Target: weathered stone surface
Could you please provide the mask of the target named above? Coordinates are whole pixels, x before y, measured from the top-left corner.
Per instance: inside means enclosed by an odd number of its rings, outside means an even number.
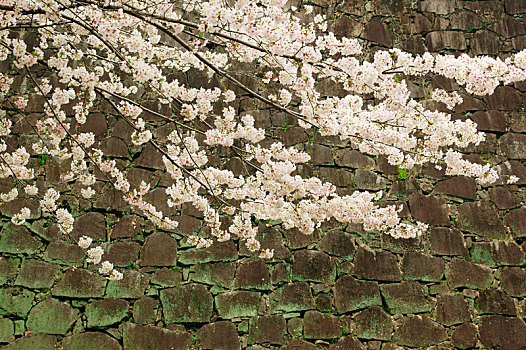
[[[480,55],[486,54],[487,55],[494,55],[498,53],[500,49],[500,42],[499,37],[495,34],[489,31],[481,30],[483,31],[477,31],[473,36],[470,41],[471,47],[471,51],[473,54]],[[490,104],[493,108],[495,106]]]
[[[179,271],[166,268],[161,268],[155,272],[151,278],[151,283],[163,287],[173,287],[178,285],[182,280],[182,273]]]
[[[516,207],[521,203],[516,197],[510,190],[505,187],[497,186],[499,187],[494,187],[489,189],[488,191],[490,195],[491,200],[494,202],[498,209],[504,210],[505,209],[511,209]]]
[[[507,123],[506,118],[502,112],[495,110],[491,110],[489,111],[478,111],[473,114],[470,118],[477,124],[477,129],[481,131],[504,132],[506,131]]]
[[[492,289],[480,290],[478,296],[475,300],[475,306],[479,314],[499,314],[513,316],[517,315],[516,307],[512,298],[499,289],[491,288]]]
[[[111,184],[111,187],[107,187],[103,189],[100,193],[100,195],[93,204],[94,208],[106,210],[111,209],[118,211],[130,211],[130,206],[124,199],[121,191],[117,190]],[[104,239],[102,238],[96,238],[99,239]]]
[[[440,343],[447,338],[446,330],[427,316],[423,315],[424,316],[403,317],[397,324],[397,328],[395,331],[393,339],[397,344],[412,347],[424,347]]]
[[[106,223],[104,215],[100,213],[96,212],[90,212],[75,219],[73,231],[72,230],[71,234],[77,241],[81,236],[88,235],[95,241],[106,239]]]
[[[143,296],[148,285],[150,279],[149,275],[142,274],[137,271],[124,269],[126,270],[120,270],[123,274],[123,278],[118,281],[109,281],[107,287],[105,296],[109,297],[120,298],[139,298]]]
[[[303,250],[295,253],[292,268],[292,277],[293,281],[302,281],[325,282],[332,282],[335,280],[336,274],[335,264],[332,258],[328,255],[322,252],[307,250]]]
[[[423,12],[430,12],[435,13],[441,15],[447,15],[455,11],[456,1],[442,0],[435,0],[433,1],[429,0],[419,1],[418,6],[419,10]]]
[[[426,43],[429,50],[434,51],[438,51],[443,49],[466,50],[466,41],[464,37],[463,33],[455,31],[433,31],[426,35]]]
[[[235,263],[231,262],[226,263],[222,262],[217,263],[197,264],[193,266],[192,271],[192,280],[202,283],[224,287],[230,288],[234,280],[234,275],[236,271]]]
[[[309,285],[304,282],[293,282],[285,285],[271,294],[270,298],[271,302],[272,313],[288,313],[314,309],[315,305],[314,300]]]
[[[377,191],[386,187],[387,183],[384,177],[378,176],[375,172],[365,169],[356,169],[354,178],[354,182],[357,189],[362,190]]]
[[[521,265],[524,261],[525,254],[518,244],[512,241],[494,241],[492,242],[478,242],[474,243],[471,249],[471,259],[475,262],[492,266],[501,265]]]
[[[395,255],[387,251],[379,250],[373,250],[363,247],[359,247],[354,260],[354,273],[361,278],[385,281],[401,281],[401,272]]]
[[[23,286],[28,288],[39,289],[49,289],[53,285],[55,276],[58,271],[57,265],[34,259],[25,259],[22,263],[21,269],[15,281],[15,285]]]
[[[78,311],[67,304],[52,298],[47,298],[32,309],[28,317],[26,324],[27,330],[32,333],[40,333],[64,335],[70,329],[72,325],[78,317]]]
[[[306,311],[304,318],[304,337],[307,339],[332,339],[337,338],[341,335],[341,331],[338,320],[336,316],[324,313],[317,311]]]
[[[470,315],[467,302],[461,294],[442,294],[437,296],[437,303],[435,315],[436,320],[440,323],[444,325],[449,326],[466,322],[470,321],[471,316]]]
[[[308,235],[302,233],[297,229],[292,229],[288,230],[285,230],[284,233],[285,238],[287,247],[291,249],[297,249],[306,247],[313,243],[317,242],[318,238],[317,234],[315,233]]]
[[[349,275],[344,275],[337,280],[334,286],[334,291],[335,305],[337,310],[340,314],[365,308],[371,306],[382,304],[379,290],[377,282],[371,281],[364,281],[358,280]]]
[[[380,286],[381,293],[389,311],[392,314],[401,314],[427,312],[430,309],[426,299],[424,289],[418,282],[410,281],[404,281],[404,282],[392,284],[384,284]]]
[[[411,212],[411,214],[415,220],[425,222],[431,225],[450,225],[449,218],[447,212],[447,205],[443,199],[435,196],[425,196],[421,194],[414,194],[409,197],[409,205]]]
[[[517,133],[509,133],[499,138],[498,142],[499,144],[500,153],[510,159],[517,159],[521,160],[526,159],[526,135]]]
[[[360,341],[351,335],[348,335],[348,336],[341,338],[336,344],[332,344],[329,346],[329,350],[365,350],[366,348]]]
[[[264,316],[254,317],[250,319],[249,334],[249,344],[254,344],[269,343],[275,345],[283,345],[286,341],[286,322],[282,315],[273,315],[271,316]]]
[[[508,294],[512,296],[519,297],[526,297],[526,268],[520,267],[510,267],[508,268],[504,268],[500,270],[501,274],[501,286],[504,291]]]
[[[309,343],[300,339],[295,338],[290,340],[287,345],[281,347],[280,350],[317,350],[318,348],[314,345],[311,343]]]
[[[0,259],[0,285],[2,285],[9,281],[14,280],[17,275],[18,269],[20,265],[20,258],[15,258],[5,257],[1,256]]]
[[[472,262],[463,260],[455,257],[447,266],[446,271],[446,278],[451,289],[454,289],[460,287],[464,287],[476,289],[484,289],[489,287],[493,279],[492,272],[490,268],[483,265],[479,265]]]
[[[458,208],[458,214],[457,224],[460,229],[485,237],[496,238],[504,238],[506,235],[506,230],[502,222],[490,201],[486,200],[480,200],[482,201],[463,203]]]
[[[14,334],[14,324],[12,320],[5,318],[0,318],[0,343],[10,342],[14,340],[15,339]]]
[[[93,298],[102,297],[104,293],[104,289],[106,285],[106,280],[99,274],[93,273],[87,270],[78,268],[80,269],[69,269],[64,275],[55,285],[52,290],[52,294],[55,296],[62,296],[74,298]]]
[[[333,158],[333,154],[331,148],[323,145],[317,144],[310,146],[306,149],[308,150],[310,154],[312,163],[317,164],[328,164],[333,163],[334,159]]]
[[[84,250],[75,244],[71,244],[61,241],[50,242],[44,254],[44,259],[61,264],[76,265],[80,265],[83,261],[86,254]]]
[[[155,232],[147,238],[141,249],[140,258],[140,266],[174,266],[177,258],[177,241],[166,233],[162,232]]]
[[[148,143],[143,149],[140,155],[134,162],[135,165],[141,166],[147,168],[159,169],[163,169],[164,165],[162,160],[162,156],[158,150],[154,148],[155,147]]]
[[[336,164],[340,166],[350,167],[352,168],[373,169],[375,166],[375,161],[371,158],[356,150],[344,149],[335,151]]]
[[[443,255],[467,255],[467,250],[463,241],[463,237],[461,232],[455,229],[452,229],[440,227],[436,227],[431,229],[430,235],[430,239],[431,249],[434,254]]]
[[[56,343],[57,341],[56,336],[48,334],[32,334],[17,339],[13,342],[3,348],[7,350],[29,350],[27,349],[36,350],[56,350]]]
[[[215,305],[220,317],[224,319],[233,319],[257,316],[260,301],[260,297],[258,293],[246,291],[236,291],[234,292],[229,292],[218,294],[215,298]]]
[[[270,274],[266,265],[264,261],[258,258],[241,263],[238,267],[236,273],[235,277],[234,282],[235,287],[241,289],[246,289],[271,290],[271,283]]]
[[[402,262],[402,272],[404,280],[418,280],[428,282],[441,280],[444,273],[445,265],[444,261],[440,258],[415,252],[407,252],[404,256]]]
[[[353,236],[349,234],[342,231],[330,231],[323,237],[319,244],[319,248],[328,254],[337,256],[342,257],[346,259],[352,259],[356,249]]]
[[[470,323],[466,323],[456,327],[451,337],[453,344],[457,347],[461,349],[465,349],[475,347],[477,343],[477,329],[475,325]]]
[[[0,253],[25,254],[33,254],[39,251],[42,244],[38,239],[31,235],[31,234],[25,226],[16,226],[10,223],[3,226],[0,232]]]
[[[212,323],[202,326],[197,333],[197,342],[201,349],[206,350],[236,350],[241,349],[241,345],[239,339],[236,326],[231,321],[220,321],[218,322]]]
[[[394,323],[390,315],[385,312],[381,306],[372,306],[356,314],[353,320],[353,332],[357,337],[365,339],[374,339],[390,341],[394,327]]]
[[[180,254],[178,258],[178,262],[184,264],[190,264],[211,262],[218,261],[234,261],[238,259],[238,252],[234,242],[230,241],[225,242],[219,242],[215,243],[208,248],[202,249],[196,249],[194,248],[180,252]]]
[[[187,284],[179,287],[161,290],[160,295],[160,299],[162,304],[164,316],[166,323],[178,323],[182,322],[195,323],[204,323],[209,322],[213,312],[213,299],[210,293],[204,286],[197,284]]]
[[[365,37],[366,39],[375,43],[379,45],[384,46],[391,47],[394,37],[393,33],[389,31],[387,27],[383,22],[381,18],[377,17],[373,17],[367,24],[365,28]]]
[[[95,301],[87,305],[85,310],[85,314],[87,318],[87,328],[109,326],[117,323],[121,321],[126,317],[129,306],[125,300],[113,298],[104,298],[104,299]]]
[[[137,235],[141,230],[141,225],[143,221],[139,216],[135,215],[126,215],[121,218],[117,222],[111,231],[111,238],[124,238],[133,237]]]
[[[446,180],[440,182],[435,186],[434,191],[450,195],[473,200],[476,199],[476,183],[474,179],[466,177],[459,176]]]
[[[133,319],[135,323],[142,324],[152,324],[156,322],[157,316],[156,310],[159,304],[157,300],[153,298],[148,296],[144,296],[139,299],[134,303],[133,308]]]
[[[526,208],[519,208],[511,211],[504,217],[504,222],[506,226],[510,227],[512,232],[515,237],[526,237]]]
[[[71,350],[98,350],[103,349],[114,350],[118,350],[122,349],[122,348],[117,340],[104,333],[98,332],[85,332],[87,333],[76,334],[65,338],[61,341],[59,346],[64,349]]]
[[[526,347],[526,324],[522,319],[516,318],[509,318],[502,316],[481,316],[479,320],[479,329],[480,339],[483,344],[488,347],[503,349],[522,349]]]
[[[128,148],[125,142],[119,138],[113,137],[109,137],[104,139],[100,141],[99,147],[103,152],[104,155],[114,157],[128,157]]]
[[[192,342],[192,337],[189,333],[157,327],[149,325],[144,326],[131,323],[125,323],[123,326],[123,350],[139,350],[162,349],[185,350],[190,349]]]
[[[0,291],[0,315],[13,315],[25,318],[31,309],[35,294],[27,289],[15,288],[2,288]]]
[[[140,247],[139,243],[130,241],[116,241],[109,245],[106,254],[104,255],[104,259],[108,260],[115,266],[126,266],[134,263],[137,259],[139,252]]]

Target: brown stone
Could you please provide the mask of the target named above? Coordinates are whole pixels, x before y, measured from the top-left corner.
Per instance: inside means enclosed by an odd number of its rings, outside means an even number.
[[[325,282],[334,282],[336,275],[335,263],[331,257],[323,252],[307,250],[303,250],[295,253],[294,256],[292,268],[292,277],[293,281],[302,281]]]
[[[217,242],[213,244],[209,247],[204,249],[199,249],[193,248],[188,250],[182,251],[178,259],[178,263],[187,264],[203,263],[217,261],[234,261],[238,259],[238,251],[236,245],[231,240],[224,242]]]
[[[309,153],[311,157],[311,162],[315,164],[328,164],[333,163],[334,159],[333,158],[333,154],[331,148],[323,145],[317,144],[305,148]]]
[[[242,317],[252,317],[257,316],[260,302],[260,297],[258,293],[246,291],[237,291],[235,292],[227,292],[219,294],[215,297],[215,306],[220,317],[224,319],[236,319]]]
[[[477,31],[470,40],[471,50],[472,53],[478,55],[486,54],[493,55],[499,53],[500,47],[500,41],[498,36],[493,33],[489,31],[481,30],[483,31]]]
[[[379,290],[377,282],[371,281],[364,281],[358,280],[349,275],[344,275],[337,280],[333,287],[334,291],[335,306],[339,314],[341,314],[365,308],[371,306],[380,305],[382,304]]]
[[[507,227],[509,227],[515,238],[516,237],[526,237],[526,208],[519,208],[511,211],[505,216],[504,221]]]
[[[120,298],[131,298],[136,299],[141,297],[144,295],[145,291],[149,284],[150,279],[150,275],[145,274],[132,270],[124,269],[120,270],[123,274],[123,279],[116,281],[109,281],[106,291],[106,296]]]
[[[197,340],[201,349],[206,350],[208,349],[213,350],[236,350],[241,349],[241,345],[239,339],[236,326],[231,321],[220,321],[205,325],[198,330],[197,335]]]
[[[314,309],[315,305],[314,300],[309,285],[305,282],[293,282],[285,285],[281,288],[272,293],[270,297],[272,313],[288,313]]]
[[[522,107],[522,99],[521,95],[517,90],[512,87],[508,86],[500,86],[495,89],[494,93],[484,98],[487,103],[491,109],[496,110],[507,110],[505,111],[514,110],[520,110]]]
[[[356,169],[354,178],[354,182],[357,189],[362,190],[377,191],[386,187],[387,183],[385,179],[372,171],[365,169]]]
[[[475,325],[470,323],[468,323],[457,326],[453,332],[451,339],[455,346],[461,349],[465,349],[475,347],[477,343],[477,329]]]
[[[450,195],[473,200],[476,199],[476,183],[474,179],[466,177],[460,176],[445,180],[440,182],[435,186],[434,191]]]
[[[185,350],[190,349],[192,342],[192,337],[189,333],[162,328],[149,325],[144,326],[131,323],[125,323],[122,328],[123,338],[123,346],[124,350],[130,349],[139,350],[162,349]]]
[[[504,226],[496,211],[490,201],[486,200],[480,200],[482,201],[464,203],[458,207],[458,211],[457,226],[461,229],[484,237],[497,238],[504,238],[507,234]]]
[[[498,187],[493,187],[488,190],[491,200],[496,204],[497,208],[502,210],[514,208],[520,204],[520,201],[516,197],[510,190],[505,187],[497,186]]]
[[[335,344],[330,344],[329,346],[329,350],[365,350],[366,348],[358,339],[351,335],[342,338]]]
[[[507,295],[501,289],[489,288],[491,289],[480,290],[478,296],[475,300],[475,307],[480,315],[485,314],[499,314],[503,315],[516,316],[517,314],[516,308],[513,299]]]
[[[526,33],[524,26],[524,24],[521,20],[517,19],[512,16],[505,16],[489,28],[494,31],[499,35],[508,38],[514,37],[518,35],[521,35]]]
[[[70,234],[77,240],[82,236],[86,235],[96,241],[99,240],[106,240],[106,223],[104,215],[100,213],[96,212],[90,212],[86,214],[75,219],[73,230]]]
[[[401,274],[396,257],[395,255],[387,251],[379,250],[373,250],[363,247],[359,247],[354,260],[354,273],[361,278],[378,280],[383,281],[401,281]]]
[[[418,282],[412,281],[404,281],[404,282],[392,284],[382,284],[380,287],[381,293],[386,304],[388,311],[392,314],[404,314],[425,312],[429,310],[429,306],[426,299],[424,289]]]
[[[324,313],[317,311],[306,311],[304,318],[304,337],[307,339],[332,339],[337,338],[341,335],[341,331],[337,316]]]
[[[356,150],[346,149],[340,149],[342,150],[337,150],[335,156],[337,165],[342,166],[354,168],[373,169],[375,166],[375,161],[371,158]]]
[[[137,259],[139,252],[140,246],[137,242],[125,241],[116,241],[109,245],[106,253],[103,258],[106,259],[116,266],[126,266],[134,263]]]
[[[111,232],[111,238],[124,238],[133,237],[137,235],[141,231],[141,227],[143,220],[139,216],[133,215],[125,215],[116,223]]]
[[[409,205],[412,215],[415,220],[424,222],[431,225],[450,225],[449,218],[447,212],[447,206],[444,200],[441,198],[433,196],[425,196],[421,194],[414,194],[409,197]]]
[[[171,288],[160,290],[160,298],[162,305],[164,318],[166,323],[208,323],[213,314],[213,299],[211,294],[203,285],[193,283]]]
[[[439,51],[443,49],[464,50],[466,49],[466,42],[463,33],[456,31],[434,31],[427,34],[426,38],[426,42],[427,46],[430,51]]]
[[[373,17],[367,24],[365,28],[365,38],[370,41],[382,46],[391,47],[394,39],[394,35],[387,27],[383,22],[381,18],[377,17]]]
[[[44,259],[53,261],[60,264],[62,263],[71,264],[82,264],[84,258],[86,254],[84,250],[75,244],[69,244],[60,240],[55,242],[51,242],[47,247],[44,257]]]
[[[139,299],[133,304],[133,318],[135,323],[142,324],[153,324],[157,319],[157,315],[156,310],[158,306],[159,302],[155,299],[149,296],[144,296]]]
[[[140,252],[140,266],[175,266],[177,255],[177,241],[164,232],[155,232],[147,238]]]
[[[418,280],[427,282],[434,281],[440,281],[444,274],[445,264],[443,260],[439,258],[415,252],[408,252],[403,256],[402,267],[403,279],[408,280]]]
[[[430,12],[441,15],[447,15],[455,11],[456,1],[444,0],[425,0],[418,3],[418,9],[423,12]]]
[[[279,231],[271,227],[267,227],[264,225],[260,225],[258,231],[256,238],[258,239],[261,245],[261,249],[270,249],[274,251],[273,259],[277,260],[277,259],[281,260],[290,259],[292,255],[289,250],[285,246],[283,236]],[[245,244],[241,244],[239,248],[239,254],[246,256],[257,257],[259,254],[259,252],[252,252],[247,248]]]
[[[365,339],[375,339],[389,341],[391,338],[394,327],[394,323],[390,315],[385,312],[381,306],[372,306],[354,315],[353,324],[354,334],[360,338]]]
[[[293,229],[285,230],[284,233],[285,238],[287,247],[291,249],[297,249],[306,247],[313,243],[317,242],[318,236],[316,232],[308,235],[301,232],[295,228]]]
[[[457,258],[455,258],[447,265],[446,272],[446,278],[451,289],[462,287],[477,289],[481,289],[488,288],[491,284],[493,278],[491,269],[483,265],[474,264],[474,263]]]
[[[258,258],[241,263],[238,267],[236,273],[235,277],[234,282],[235,287],[239,289],[250,289],[267,290],[271,289],[270,274],[264,260]]]
[[[309,343],[300,339],[291,339],[287,345],[280,348],[280,350],[318,350],[318,347],[317,347],[311,343]]]
[[[500,153],[510,159],[526,159],[526,134],[509,133],[499,138],[499,145]]]
[[[103,136],[107,133],[108,128],[106,119],[104,115],[100,113],[90,113],[86,119],[86,123],[82,124],[79,128],[79,132],[83,133],[86,132],[93,132],[96,138]]]
[[[60,343],[59,348],[63,349],[74,350],[96,350],[100,349],[115,350],[121,350],[122,348],[117,340],[106,334],[101,332],[86,332],[79,334],[75,334],[64,338]]]
[[[354,241],[353,236],[342,231],[330,231],[323,237],[319,244],[320,248],[328,254],[337,256],[349,259],[355,254],[356,249]]]
[[[268,343],[278,345],[283,345],[286,341],[286,322],[283,316],[279,315],[273,315],[271,316],[261,316],[250,319],[249,334],[249,344],[255,344]]]
[[[144,147],[139,157],[134,162],[135,165],[141,166],[147,168],[160,169],[164,169],[164,164],[162,160],[162,156],[160,152],[156,149],[149,143],[144,146]]]
[[[526,348],[526,324],[522,319],[516,318],[510,318],[502,316],[481,316],[479,320],[479,327],[480,339],[483,344],[488,347],[503,349],[522,349]]]
[[[110,137],[101,141],[98,148],[100,148],[105,156],[126,158],[128,156],[128,147],[124,141],[119,138],[115,137]]]
[[[437,296],[437,303],[435,315],[436,320],[440,323],[444,325],[449,326],[466,322],[470,321],[471,317],[466,300],[464,298],[461,294],[443,294]]]
[[[396,343],[400,345],[415,347],[424,347],[440,343],[447,338],[447,333],[443,326],[439,325],[426,315],[419,316],[403,317],[397,324],[397,329],[395,330],[394,337]]]
[[[501,270],[501,286],[504,291],[508,294],[515,297],[522,297],[526,296],[526,268],[520,267],[508,267]]]
[[[519,14],[526,13],[526,3],[522,0],[505,0],[504,4],[506,9],[506,12],[510,14]]]
[[[61,296],[73,298],[95,298],[103,296],[106,284],[106,280],[100,275],[84,269],[77,268],[68,270],[60,280],[60,281],[55,284],[51,291],[52,295],[57,296]]]

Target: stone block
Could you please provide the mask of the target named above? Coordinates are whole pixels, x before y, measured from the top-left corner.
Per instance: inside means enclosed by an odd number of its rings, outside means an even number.
[[[351,260],[355,253],[356,249],[353,236],[349,234],[342,231],[329,231],[322,239],[319,244],[320,249],[327,253],[327,254],[336,256]]]
[[[435,315],[436,320],[440,323],[447,326],[468,322],[470,321],[471,317],[466,300],[464,298],[461,294],[443,294],[437,296],[437,303]]]
[[[447,194],[449,195],[472,200],[476,199],[476,184],[475,179],[461,176],[459,176],[447,180],[441,181],[435,186],[434,191],[435,192]]]
[[[47,298],[32,309],[28,317],[26,324],[27,330],[32,333],[41,333],[62,335],[66,334],[78,317],[78,311],[67,304],[52,298]]]
[[[517,311],[513,299],[501,290],[499,289],[492,288],[484,290],[480,290],[478,296],[475,300],[475,307],[480,315],[487,314],[498,314],[510,316],[517,316]]]
[[[402,262],[402,272],[404,280],[418,280],[428,282],[436,282],[441,280],[444,274],[445,265],[444,261],[440,258],[415,252],[407,252],[404,256]]]
[[[317,311],[307,311],[304,316],[304,337],[307,339],[332,339],[339,338],[342,332],[341,331],[337,316],[324,313]]]
[[[510,318],[502,316],[481,316],[479,319],[479,328],[480,340],[487,348],[512,349],[522,349],[526,347],[526,324],[521,318]]]
[[[142,324],[154,324],[157,319],[157,313],[156,311],[158,307],[159,302],[155,299],[148,296],[144,296],[139,299],[134,303],[133,308],[133,318],[135,323]]]
[[[500,270],[501,276],[500,278],[501,282],[501,288],[509,295],[516,297],[526,297],[526,268],[520,267],[508,267]]]
[[[515,159],[522,160],[526,159],[526,135],[517,133],[507,133],[498,139],[500,154],[510,159]]]
[[[430,309],[425,295],[425,290],[418,282],[410,281],[404,281],[404,282],[392,284],[382,284],[380,287],[381,293],[389,311],[392,314],[402,314],[426,312]]]
[[[205,325],[198,330],[197,335],[197,342],[201,349],[206,350],[240,350],[241,346],[236,326],[231,321],[220,321]]]
[[[50,243],[47,248],[44,254],[44,259],[50,261],[54,262],[58,264],[75,265],[80,265],[83,263],[86,253],[82,248],[75,244],[70,244],[63,241],[56,241]]]
[[[467,250],[464,243],[462,233],[456,229],[452,229],[441,227],[436,227],[431,229],[430,235],[430,239],[431,249],[434,254],[441,255],[467,255]]]
[[[25,318],[31,309],[34,300],[35,294],[29,290],[16,287],[12,288],[4,288],[0,289],[0,314],[5,315],[12,315],[20,317]]]
[[[303,250],[295,253],[292,268],[292,281],[331,282],[335,281],[336,273],[335,264],[332,258],[328,255],[322,252],[307,250]]]
[[[238,258],[238,251],[234,242],[230,241],[220,242],[215,243],[208,248],[200,249],[196,249],[194,248],[180,252],[178,259],[179,263],[187,265],[191,264],[212,262],[217,261],[236,261]]]
[[[395,255],[387,251],[379,250],[373,250],[359,246],[354,261],[354,273],[361,278],[383,281],[400,281],[402,277],[398,263]]]
[[[463,260],[455,257],[447,266],[446,271],[446,278],[451,289],[462,287],[477,289],[484,289],[489,287],[493,280],[492,270],[490,268],[483,265],[479,265],[472,262]]]
[[[56,350],[57,337],[55,335],[45,334],[30,334],[17,339],[13,342],[4,347],[4,349],[9,350],[24,350],[28,349],[37,350]]]
[[[127,316],[129,305],[125,300],[113,298],[103,298],[105,299],[94,301],[86,306],[85,313],[87,320],[87,328],[110,326],[122,321]]]
[[[87,235],[95,241],[104,240],[106,239],[106,220],[104,215],[100,213],[96,212],[90,212],[75,219],[73,230],[71,233],[72,237],[77,240],[82,236]]]
[[[122,270],[123,276],[122,280],[116,281],[109,281],[108,284],[105,295],[108,297],[121,298],[129,298],[134,299],[139,298],[143,296],[147,287],[149,283],[150,277],[149,275],[141,274],[140,272],[132,270]]]
[[[385,312],[381,306],[372,306],[355,315],[353,322],[353,333],[358,337],[362,339],[375,339],[387,341],[391,340],[393,329],[394,331],[394,323],[390,315]]]
[[[30,233],[25,226],[16,226],[10,223],[8,223],[1,228],[0,235],[0,253],[23,254],[32,254],[36,253],[40,250],[42,243]]]
[[[192,283],[173,288],[161,290],[160,295],[160,299],[162,304],[164,317],[166,323],[205,323],[209,322],[213,312],[213,298],[209,291],[202,285]]]
[[[123,350],[141,350],[162,349],[185,350],[191,348],[192,342],[192,336],[187,332],[162,328],[149,325],[144,326],[131,323],[125,323],[122,328],[123,338]]]
[[[162,232],[156,232],[147,237],[147,238],[141,249],[140,256],[140,266],[175,266],[177,258],[177,241],[166,233]]]
[[[55,277],[58,271],[56,264],[48,263],[34,259],[25,259],[22,263],[21,269],[15,281],[15,285],[21,286],[34,289],[50,289],[54,283]]]
[[[444,49],[461,50],[465,50],[467,47],[465,38],[463,32],[453,31],[433,31],[426,35],[426,44],[429,50],[434,52],[439,51]]]
[[[255,344],[268,343],[274,345],[283,345],[286,341],[286,322],[283,316],[279,315],[274,315],[270,316],[264,316],[254,317],[250,319],[249,334],[249,344]]]
[[[106,279],[97,273],[94,273],[84,269],[69,269],[64,275],[54,286],[51,291],[53,296],[58,296],[74,298],[95,298],[104,296],[104,291],[106,284]]]
[[[447,338],[447,333],[443,326],[440,325],[424,314],[423,316],[411,316],[402,318],[397,324],[393,339],[394,339],[395,343],[403,346],[416,347],[428,347],[439,343],[443,341]]]
[[[484,237],[493,238],[504,238],[506,235],[506,230],[496,211],[490,201],[486,200],[480,200],[482,201],[464,203],[458,206],[458,211],[457,226],[461,229]]]
[[[358,280],[349,275],[344,275],[337,280],[333,287],[335,303],[336,308],[338,313],[341,314],[365,308],[371,306],[382,305],[378,283],[373,281],[364,281]]]
[[[106,334],[101,332],[84,332],[86,333],[76,334],[66,337],[61,341],[59,346],[63,349],[74,350],[97,350],[101,349],[114,350],[121,350],[122,348],[117,340]]]
[[[236,269],[235,263],[231,262],[220,262],[216,263],[197,264],[192,267],[192,280],[201,283],[212,285],[216,285],[222,287],[228,288],[232,287],[233,282]]]
[[[371,171],[366,169],[356,169],[354,178],[354,182],[357,189],[362,190],[377,191],[385,188],[387,184],[386,180],[382,177]]]
[[[414,194],[409,197],[409,205],[412,217],[416,220],[424,222],[431,225],[442,225],[446,226],[451,224],[450,223],[447,211],[447,205],[443,199],[435,196],[425,196],[421,194]]]
[[[227,292],[219,294],[215,297],[215,306],[220,317],[224,319],[232,319],[252,317],[257,316],[260,302],[260,297],[258,293],[246,291],[237,291],[233,292]]]
[[[454,330],[451,337],[452,342],[457,348],[463,349],[472,348],[476,346],[477,342],[477,329],[475,325],[470,323],[468,323],[457,326]]]
[[[309,285],[304,282],[293,282],[285,285],[274,292],[270,297],[272,313],[277,313],[281,314],[314,309],[315,305],[314,300]]]
[[[519,238],[526,237],[526,208],[519,208],[511,211],[504,217],[504,222],[507,226],[511,228],[511,231],[515,237]]]
[[[488,190],[491,200],[496,204],[497,208],[502,210],[515,208],[521,203],[516,197],[510,190],[505,187],[497,186],[499,187],[493,187]]]
[[[15,334],[15,329],[13,321],[9,319],[5,318],[0,318],[0,343],[4,343],[13,341],[15,339],[14,332]]]
[[[266,265],[263,259],[257,259],[246,261],[240,264],[237,269],[234,281],[234,286],[239,289],[249,289],[268,290],[272,289],[271,285],[271,281],[270,274]]]

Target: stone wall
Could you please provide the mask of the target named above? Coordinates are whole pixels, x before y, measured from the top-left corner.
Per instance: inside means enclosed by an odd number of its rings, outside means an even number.
[[[526,119],[524,110],[526,83],[497,88],[494,95],[483,98],[467,98],[454,112],[454,118],[473,118],[488,136],[483,145],[466,150],[471,160],[498,164],[502,175],[515,174],[521,178],[515,185],[504,185],[504,180],[486,188],[476,184],[471,178],[447,177],[432,166],[402,174],[383,159],[364,155],[338,140],[307,133],[275,110],[255,109],[253,102],[240,101],[239,111],[254,114],[260,127],[270,128],[276,140],[308,149],[315,165],[302,167],[299,172],[332,181],[342,194],[358,190],[388,190],[388,203],[404,205],[401,215],[433,225],[427,236],[411,240],[396,240],[368,233],[355,226],[324,225],[313,237],[262,223],[260,236],[264,248],[275,248],[275,257],[268,262],[254,257],[238,242],[224,242],[203,250],[189,248],[180,233],[159,231],[133,214],[115,191],[102,181],[97,181],[97,199],[90,201],[65,195],[63,202],[77,218],[73,237],[88,233],[100,243],[107,241],[105,257],[125,273],[123,281],[109,282],[83,263],[85,252],[70,241],[62,239],[55,225],[41,217],[37,202],[24,198],[0,207],[2,222],[0,237],[0,342],[8,349],[70,349],[322,349],[474,348],[526,349],[526,261],[526,191]],[[399,47],[418,54],[424,51],[498,55],[502,58],[526,47],[526,1],[384,0],[346,0],[340,3],[316,0],[316,11],[328,13],[337,34],[360,37],[370,42],[371,52],[378,48]],[[169,183],[157,153],[150,147],[132,148],[127,123],[106,114],[103,104],[82,129],[96,134],[104,153],[119,160],[134,183],[149,181],[155,189],[148,196],[163,212],[177,214],[183,234],[201,230],[201,213],[185,206],[173,209],[166,206],[164,188]],[[32,161],[41,163],[40,180],[61,186],[58,171],[64,164],[36,157]],[[35,220],[31,226],[14,227],[8,219],[23,206],[30,206]],[[16,124],[10,144],[30,145],[34,136],[22,120]],[[244,171],[242,164],[226,151],[217,154],[216,160],[231,157],[228,167],[236,172]],[[415,99],[427,97],[427,84],[410,84]],[[454,83],[437,77],[429,83],[452,91],[459,88]],[[189,72],[188,82],[197,86],[210,84],[204,77]],[[166,135],[174,125],[160,123],[155,136]],[[319,88],[328,92],[333,88],[328,85]],[[429,103],[430,109],[444,107]],[[42,100],[28,107],[36,109]],[[2,183],[2,192],[11,184]]]

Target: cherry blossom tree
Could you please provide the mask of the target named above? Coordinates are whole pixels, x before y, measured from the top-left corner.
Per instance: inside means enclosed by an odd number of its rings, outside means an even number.
[[[130,138],[137,149],[148,145],[158,151],[171,182],[166,190],[168,207],[190,204],[203,213],[209,234],[187,236],[188,243],[201,247],[237,238],[251,251],[260,253],[260,257],[271,257],[273,252],[260,248],[255,220],[273,220],[287,229],[295,228],[310,235],[325,221],[362,224],[365,230],[383,232],[398,238],[416,237],[427,229],[426,223],[401,221],[396,206],[377,206],[383,194],[357,190],[350,195],[338,195],[335,186],[318,178],[298,176],[298,166],[311,160],[306,150],[285,146],[256,125],[253,115],[238,113],[239,99],[256,101],[258,105],[278,111],[308,131],[338,138],[369,155],[385,155],[390,163],[406,170],[426,163],[445,168],[446,174],[472,176],[482,185],[493,183],[499,175],[491,165],[468,162],[458,150],[485,140],[472,120],[453,120],[449,114],[424,108],[423,101],[411,98],[406,79],[427,79],[439,75],[453,80],[468,93],[479,96],[491,94],[497,86],[526,79],[526,50],[505,59],[434,54],[414,55],[394,49],[369,54],[358,39],[337,37],[327,29],[327,19],[308,4],[297,9],[283,0],[234,1],[208,0],[160,1],[156,0],[0,0],[0,61],[5,63],[0,74],[0,177],[14,179],[15,187],[0,196],[2,204],[13,200],[20,194],[39,199],[43,213],[54,219],[65,237],[72,232],[75,217],[57,203],[64,192],[88,199],[95,197],[94,183],[101,180],[117,188],[134,212],[152,221],[160,229],[177,232],[177,216],[167,216],[143,198],[150,190],[148,183],[132,184],[123,168],[97,148],[94,133],[78,131],[98,109],[126,122],[133,131]],[[45,155],[69,165],[61,175],[63,188],[36,186],[38,168],[30,167],[30,158]],[[87,251],[87,263],[101,264],[99,272],[114,280],[123,277],[103,256],[102,246],[93,247],[89,231],[76,242]],[[23,121],[30,124],[38,138],[31,149],[10,147],[6,141],[14,124]],[[176,78],[177,73],[205,72],[216,86],[193,88]],[[210,158],[225,149],[244,164],[246,172],[238,176],[224,167],[224,161]],[[452,109],[463,100],[460,94],[435,88],[428,97]],[[155,137],[153,119],[176,125],[166,138]],[[329,97],[321,94],[318,84],[324,80],[346,93]],[[42,113],[33,123],[25,111],[28,104],[40,103]],[[25,207],[11,219],[14,225],[24,225],[32,213]],[[152,108],[151,100],[163,108]],[[508,176],[509,183],[518,179]]]

